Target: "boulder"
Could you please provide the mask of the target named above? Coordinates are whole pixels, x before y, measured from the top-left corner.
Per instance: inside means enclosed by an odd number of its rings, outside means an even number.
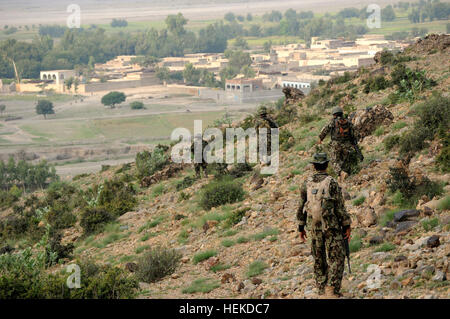
[[[359,224],[360,224],[365,227],[369,227],[373,225],[376,225],[377,221],[377,217],[373,208],[371,207],[365,207],[367,208],[359,209],[356,214],[356,216]]]
[[[399,222],[396,227],[395,232],[396,233],[404,232],[409,230],[418,222],[416,221],[405,221],[403,222]]]
[[[412,210],[402,210],[394,214],[394,221],[396,222],[400,222],[408,220],[410,220],[415,217],[417,217],[420,215],[420,211],[415,209],[410,209]]]
[[[375,131],[377,127],[383,124],[387,125],[393,121],[394,117],[392,113],[388,109],[382,105],[374,105],[376,106],[365,108],[367,109],[358,110],[350,114],[349,118],[353,125],[358,140],[361,140],[370,135]]]
[[[428,248],[434,248],[440,246],[440,241],[439,236],[435,235],[434,235],[430,237],[429,237],[426,243]]]

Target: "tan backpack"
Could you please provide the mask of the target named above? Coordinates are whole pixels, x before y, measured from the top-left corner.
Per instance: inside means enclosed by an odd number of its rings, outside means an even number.
[[[320,182],[314,182],[311,176],[307,181],[307,201],[304,207],[303,211],[311,216],[312,224],[311,226],[314,228],[322,228],[323,231],[325,225],[323,221],[323,201],[330,199],[330,185],[332,180],[332,176],[328,176]]]

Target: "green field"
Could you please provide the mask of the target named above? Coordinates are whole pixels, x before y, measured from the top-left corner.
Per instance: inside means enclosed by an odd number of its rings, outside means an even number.
[[[21,125],[19,128],[39,139],[37,141],[42,142],[49,141],[59,143],[85,143],[102,141],[117,141],[124,140],[128,141],[139,140],[166,140],[175,128],[181,127],[186,128],[192,131],[194,120],[203,120],[203,129],[210,125],[224,114],[223,110],[210,112],[187,113],[182,115],[176,114],[145,115],[137,117],[83,120],[43,120],[32,123]]]

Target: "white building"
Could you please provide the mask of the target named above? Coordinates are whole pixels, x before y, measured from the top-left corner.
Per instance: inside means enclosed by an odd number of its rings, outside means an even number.
[[[41,71],[40,74],[40,79],[43,80],[47,80],[45,81],[52,80],[56,85],[62,84],[66,81],[65,80],[76,76],[76,72],[73,70],[52,70],[50,71]]]

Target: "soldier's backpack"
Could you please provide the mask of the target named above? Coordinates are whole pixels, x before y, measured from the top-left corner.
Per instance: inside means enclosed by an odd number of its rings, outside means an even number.
[[[342,140],[346,139],[350,139],[350,123],[347,119],[343,118],[336,118],[335,121],[334,134],[336,139],[342,139]]]
[[[315,182],[311,176],[307,181],[307,202],[305,203],[303,211],[310,215],[312,223],[312,228],[320,228],[324,231],[326,227],[326,223],[323,218],[324,212],[327,208],[324,202],[331,199],[330,192],[330,185],[332,180],[332,176],[328,176],[320,182]]]

